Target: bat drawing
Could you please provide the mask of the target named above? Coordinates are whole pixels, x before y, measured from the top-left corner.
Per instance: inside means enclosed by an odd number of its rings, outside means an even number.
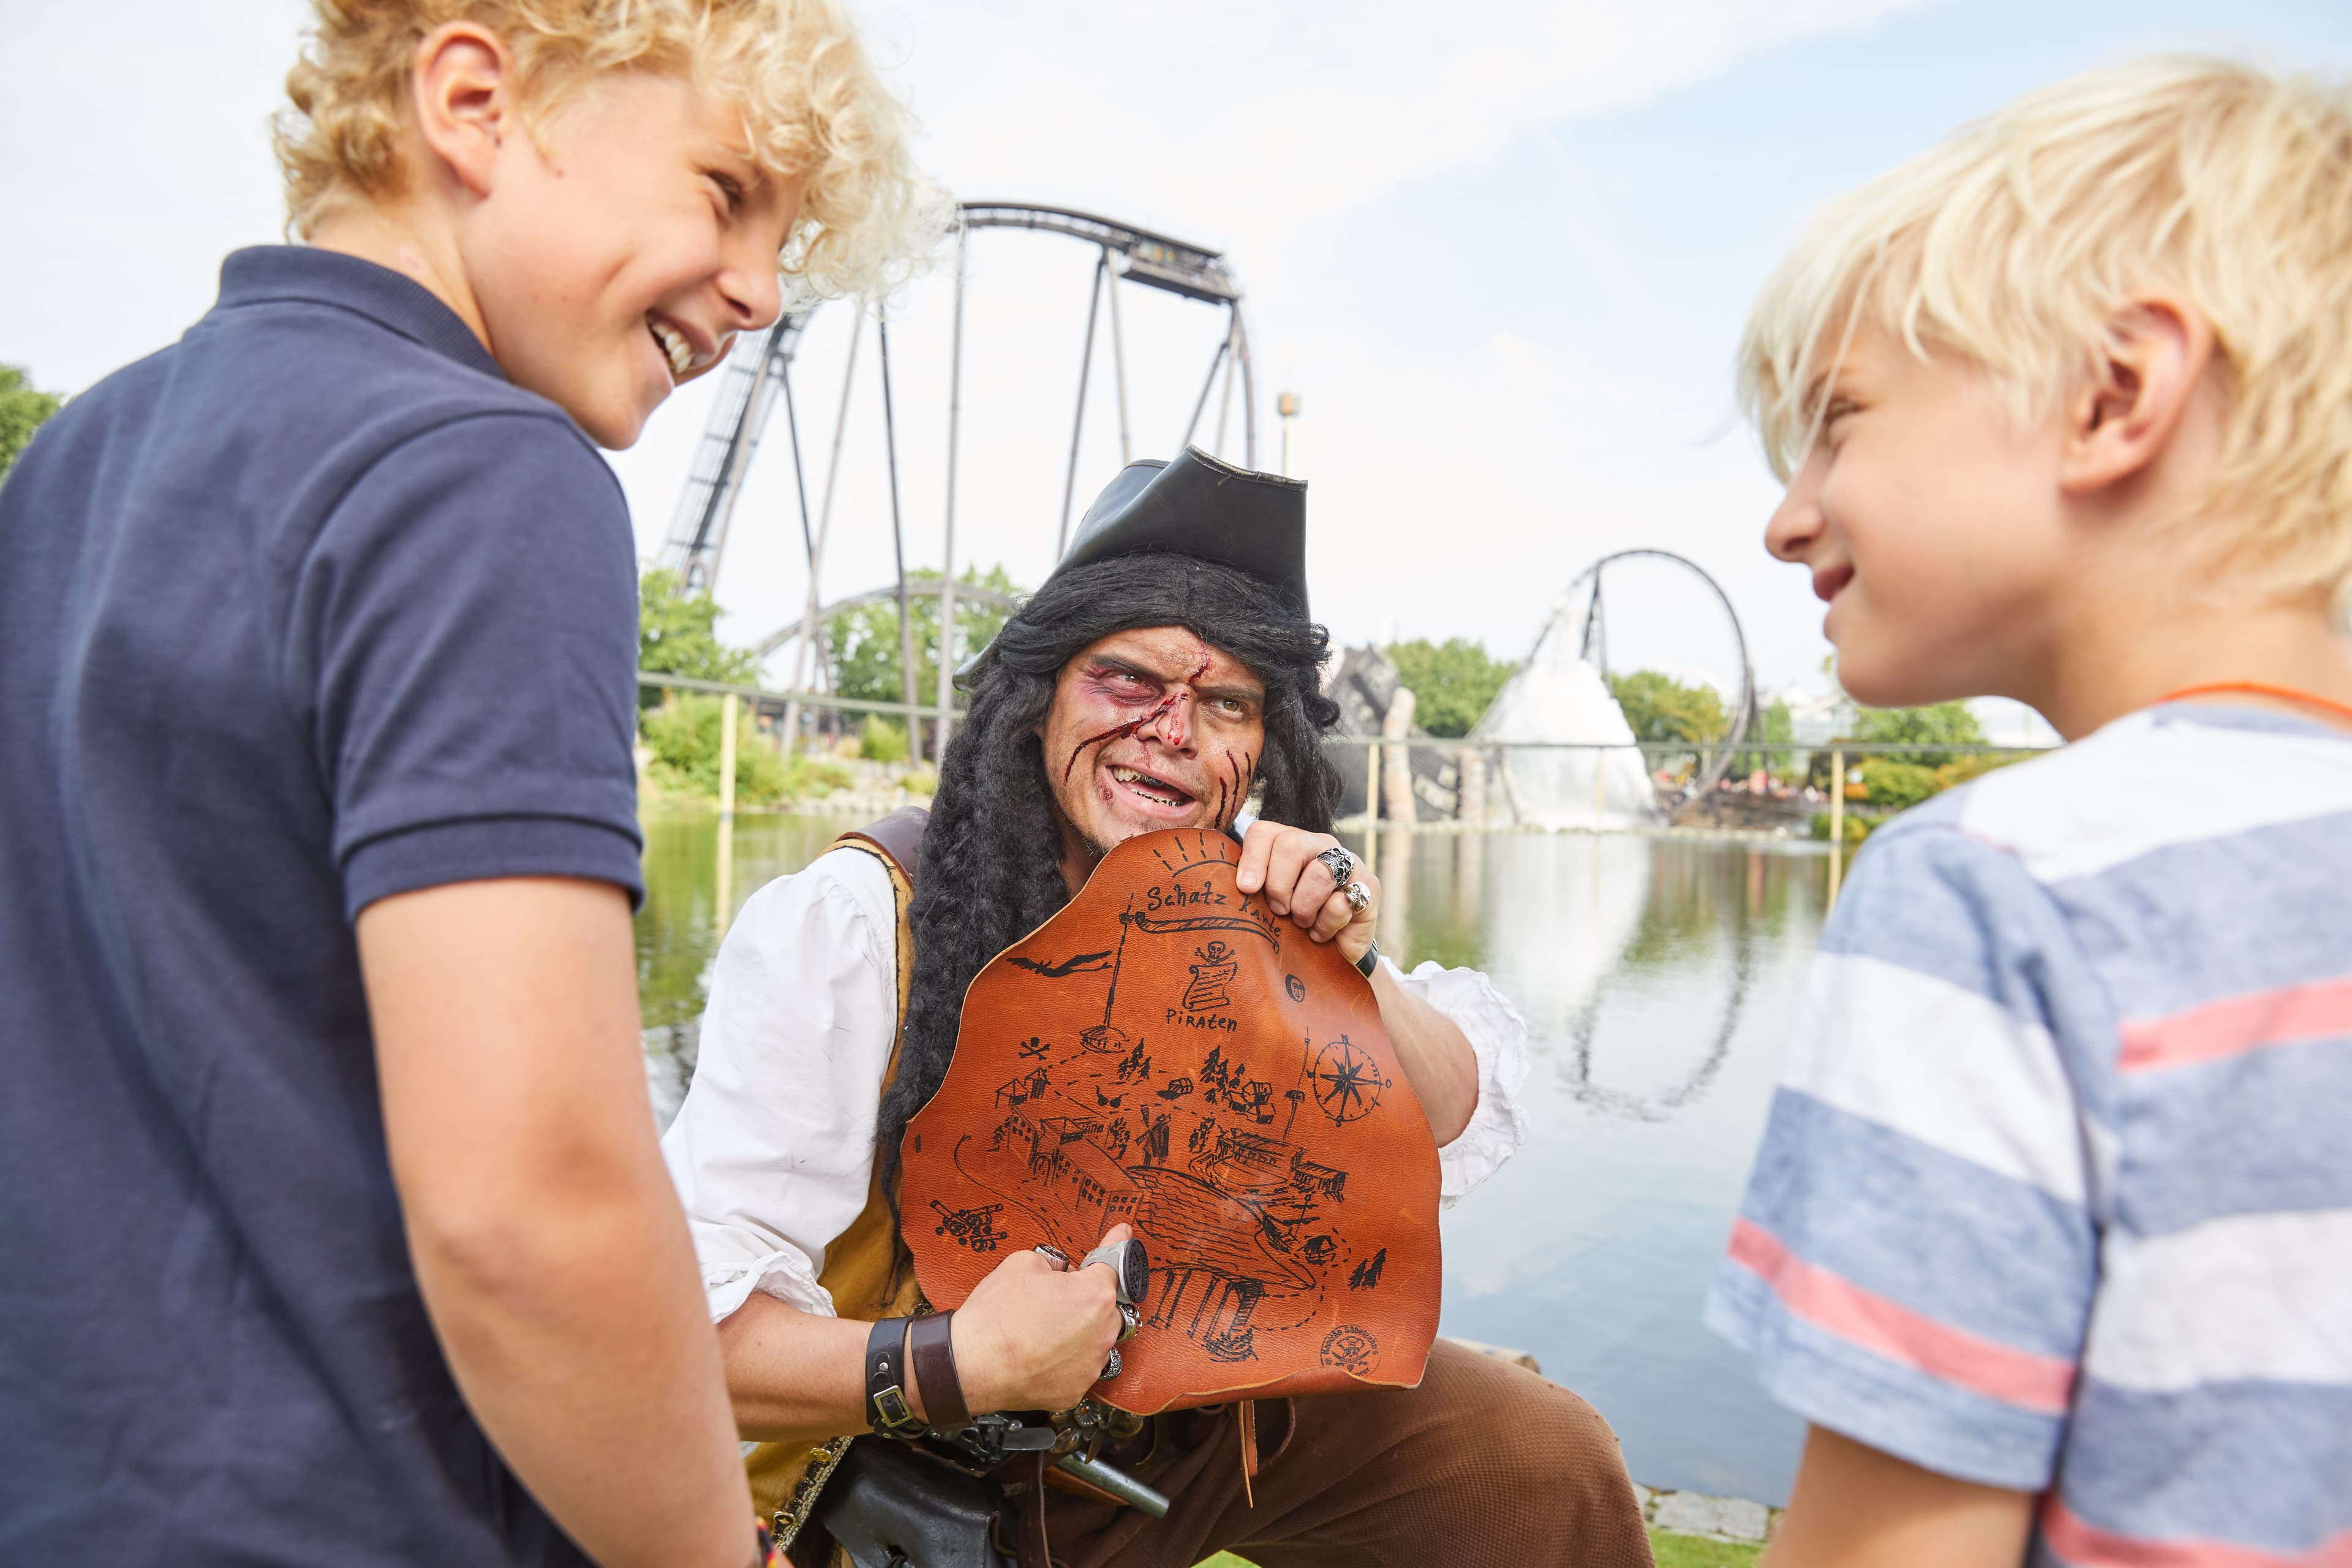
[[[1012,955],[1009,961],[1013,964],[1046,978],[1063,978],[1074,973],[1092,972],[1107,967],[1103,962],[1111,956],[1111,949],[1079,954],[1059,963],[1051,963],[1020,955]]]

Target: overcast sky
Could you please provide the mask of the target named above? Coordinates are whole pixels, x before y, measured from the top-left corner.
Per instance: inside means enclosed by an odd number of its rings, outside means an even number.
[[[1727,363],[1748,300],[1808,210],[2029,87],[2105,60],[2158,48],[2218,48],[2287,67],[2352,69],[2352,6],[2336,0],[1512,0],[1438,8],[1388,0],[1198,0],[1182,7],[1086,0],[896,0],[860,5],[876,52],[921,119],[925,164],[957,195],[1090,209],[1225,251],[1243,285],[1256,367],[1260,467],[1276,465],[1276,394],[1303,398],[1296,471],[1309,480],[1313,606],[1341,638],[1467,636],[1517,658],[1567,582],[1607,551],[1655,544],[1700,561],[1735,601],[1767,689],[1811,674],[1826,650],[1803,574],[1765,558],[1758,541],[1777,489],[1733,414]],[[280,203],[265,133],[306,7],[293,0],[125,0],[105,6],[0,3],[0,357],[68,392],[173,338],[211,301],[223,253],[278,237]],[[1054,556],[1092,255],[1068,239],[994,232],[972,239],[957,554],[1035,584]],[[940,560],[950,289],[942,272],[891,302],[902,515],[912,564]],[[806,587],[791,467],[780,419],[748,487],[719,588],[730,635],[749,642],[795,616]],[[1220,331],[1213,310],[1131,285],[1122,292],[1134,455],[1171,455]],[[888,582],[894,558],[871,337],[851,397],[826,599]],[[1612,662],[1728,671],[1729,646],[1703,592],[1654,570],[1612,588]],[[716,377],[674,398],[632,451],[615,455],[648,558],[665,537]],[[813,495],[820,489],[853,312],[827,306],[811,329],[794,382]],[[1079,507],[1120,461],[1107,355],[1097,365],[1078,471]],[[1238,412],[1225,454],[1242,458]]]

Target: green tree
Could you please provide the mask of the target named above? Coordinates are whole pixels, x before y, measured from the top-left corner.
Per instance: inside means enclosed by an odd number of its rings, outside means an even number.
[[[836,693],[845,697],[893,702],[903,700],[898,605],[895,597],[838,614],[826,626]],[[910,605],[918,659],[917,702],[929,703],[936,693],[939,647],[939,600],[935,595],[913,598]],[[1006,613],[995,606],[960,597],[955,609],[959,661],[984,647],[1002,626]],[[1012,596],[1022,593],[999,563],[983,573],[969,566],[958,578],[959,584]],[[909,572],[909,582],[938,583],[941,574],[934,569]]]
[[[1721,697],[1710,686],[1684,684],[1659,671],[1642,670],[1609,677],[1610,687],[1637,741],[1654,743],[1706,743],[1719,739],[1729,726]]]
[[[1751,732],[1752,738],[1771,745],[1786,745],[1793,742],[1793,720],[1785,700],[1776,699],[1764,708],[1759,717],[1759,730]],[[1800,758],[1790,752],[1744,752],[1736,762],[1732,771],[1738,774],[1749,774],[1760,768],[1780,776],[1795,771]]]
[[[716,797],[719,793],[723,699],[712,694],[688,692],[645,715],[641,731],[652,757],[648,772],[664,794]],[[743,806],[768,805],[851,785],[854,776],[839,763],[820,757],[782,757],[748,710],[739,710],[735,770],[737,801]]]
[[[677,574],[669,568],[651,568],[643,574],[640,584],[640,669],[731,684],[753,684],[758,658],[751,650],[727,647],[717,637],[714,626],[719,606],[708,593],[682,596],[676,592]],[[662,700],[658,689],[641,689],[641,706],[651,706]]]
[[[1849,765],[1848,779],[1862,784],[1870,806],[1892,813],[1907,809],[1942,792],[1937,769],[1894,755],[1874,755],[1854,761]]]
[[[2003,755],[1936,749],[1986,744],[1979,723],[1963,702],[1954,701],[1917,708],[1885,710],[1858,707],[1850,740],[1871,743],[1915,745],[1929,748],[1919,752],[1847,756],[1848,786],[1859,786],[1869,815],[1850,808],[1846,816],[1847,838],[1856,842],[1886,817],[1993,770],[2023,759],[2023,753]],[[1828,788],[1831,758],[1826,749],[1814,754],[1809,781],[1818,788]],[[1814,818],[1814,837],[1826,837],[1826,813]]]
[[[1920,745],[1933,748],[1982,745],[1986,740],[1978,720],[1963,702],[1955,700],[1924,707],[1887,710],[1859,708],[1851,740],[1873,743]],[[1957,760],[1955,753],[1948,749],[1899,753],[1900,760],[1932,771]]]
[[[1401,683],[1415,693],[1415,718],[1418,724],[1433,736],[1462,737],[1478,721],[1516,666],[1490,658],[1482,644],[1457,637],[1438,645],[1423,638],[1391,645],[1383,651],[1398,668]]]
[[[35,431],[62,405],[62,398],[40,392],[29,385],[28,373],[19,367],[0,363],[0,478],[4,478],[33,437]]]
[[[865,718],[860,727],[860,756],[866,761],[887,763],[905,762],[908,758],[909,748],[905,726],[897,721],[880,714],[870,714]]]
[[[723,699],[714,694],[687,692],[645,714],[642,723],[643,741],[653,755],[649,771],[656,784],[670,792],[716,797],[719,792],[719,767],[723,733]],[[771,804],[786,794],[791,783],[786,764],[767,738],[760,734],[750,710],[739,708],[735,766],[737,800],[745,806]]]

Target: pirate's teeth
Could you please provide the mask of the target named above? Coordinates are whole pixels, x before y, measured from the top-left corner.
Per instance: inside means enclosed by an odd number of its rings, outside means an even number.
[[[1191,798],[1189,794],[1166,782],[1129,768],[1113,765],[1110,770],[1113,777],[1118,781],[1144,790],[1156,792],[1171,797]]]

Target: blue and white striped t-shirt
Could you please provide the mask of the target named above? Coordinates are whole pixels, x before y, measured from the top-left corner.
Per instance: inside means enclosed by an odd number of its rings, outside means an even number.
[[[2352,737],[2263,709],[2174,705],[2124,718],[2063,752],[1996,773],[1903,816],[1872,837],[1825,931],[1751,1183],[1706,1313],[1710,1325],[1751,1351],[1767,1389],[1807,1419],[1922,1467],[1977,1482],[2045,1494],[2032,1563],[2085,1568],[2346,1568],[2352,1563]]]

